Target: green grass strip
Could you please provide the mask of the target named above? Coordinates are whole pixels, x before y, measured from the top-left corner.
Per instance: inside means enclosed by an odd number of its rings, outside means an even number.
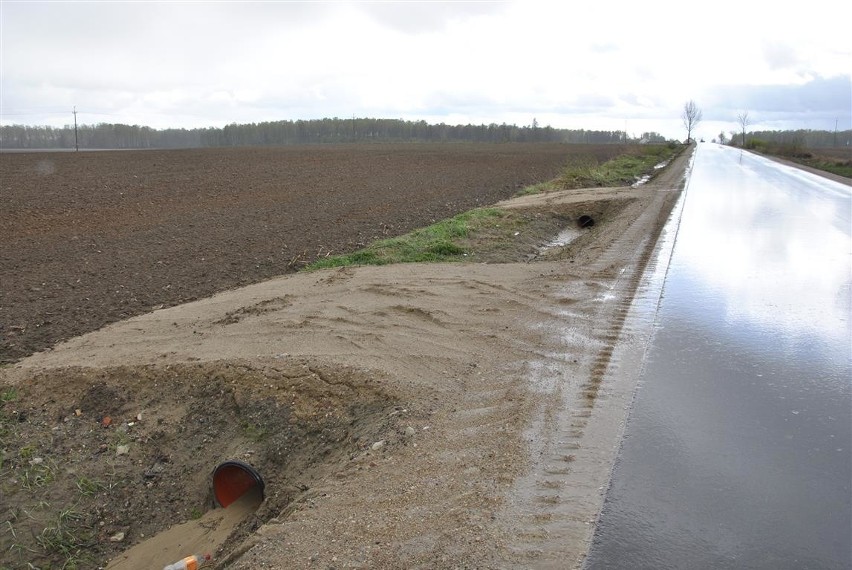
[[[842,161],[834,161],[815,159],[793,159],[807,166],[845,177],[848,178],[852,178],[852,161],[840,162]]]
[[[310,271],[319,269],[357,265],[381,265],[399,263],[457,261],[464,258],[466,251],[457,243],[479,229],[507,215],[503,210],[496,208],[480,208],[465,212],[448,219],[398,237],[378,241],[353,253],[323,258],[307,266],[305,270]]]
[[[682,145],[671,143],[669,144],[651,144],[637,147],[626,153],[601,164],[592,155],[572,157],[559,177],[555,180],[527,187],[521,191],[519,195],[534,194],[562,189],[595,187],[606,187],[630,185],[644,176],[654,174],[656,165],[670,160],[683,149]]]

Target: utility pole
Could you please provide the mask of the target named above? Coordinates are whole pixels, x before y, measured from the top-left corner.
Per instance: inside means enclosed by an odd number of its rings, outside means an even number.
[[[838,123],[838,119],[837,117],[835,121],[834,138],[834,147],[837,147],[837,139]]]
[[[78,145],[78,141],[77,120],[77,114],[76,107],[75,105],[73,111],[74,116],[74,120],[75,142],[75,152],[79,150]]]

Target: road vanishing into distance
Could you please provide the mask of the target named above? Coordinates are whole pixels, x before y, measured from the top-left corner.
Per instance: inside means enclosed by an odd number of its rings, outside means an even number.
[[[673,569],[852,569],[852,330],[850,326],[852,279],[852,191],[851,187],[739,150],[712,144],[698,144],[680,212],[668,223],[677,231],[633,406],[586,568]]]

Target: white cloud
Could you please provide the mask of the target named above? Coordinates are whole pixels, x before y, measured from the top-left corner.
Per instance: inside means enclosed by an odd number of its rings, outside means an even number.
[[[654,130],[681,137],[679,114],[684,100],[694,99],[701,105],[732,105],[718,98],[719,86],[801,86],[814,79],[848,76],[852,51],[846,40],[845,18],[824,18],[838,9],[834,2],[815,0],[806,11],[765,10],[761,5],[723,0],[702,6],[667,1],[574,3],[523,1],[488,3],[97,3],[1,2],[2,122],[65,124],[72,106],[77,105],[84,121],[137,123],[158,126],[208,126],[236,122],[354,115],[469,122],[530,122],[532,117],[556,127]]]
[[[829,78],[818,77],[801,84],[781,85],[738,85],[718,86],[708,91],[706,100],[710,106],[706,119],[735,121],[738,113],[748,111],[752,121],[751,130],[791,129],[802,128],[832,130],[836,119],[840,127],[848,130],[852,116],[852,77],[848,75]]]

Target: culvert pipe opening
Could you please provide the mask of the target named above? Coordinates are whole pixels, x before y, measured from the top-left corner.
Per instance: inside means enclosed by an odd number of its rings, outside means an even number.
[[[595,225],[595,220],[591,216],[587,215],[582,215],[577,219],[577,223],[579,227],[584,228],[591,227]]]
[[[213,472],[213,488],[216,504],[225,508],[250,491],[254,491],[262,501],[265,484],[259,472],[249,464],[235,460],[222,462]]]

